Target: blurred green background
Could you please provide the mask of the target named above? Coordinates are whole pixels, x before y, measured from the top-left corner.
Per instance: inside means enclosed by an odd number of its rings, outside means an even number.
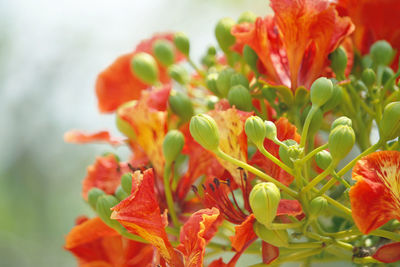
[[[171,31],[185,31],[191,40],[194,58],[198,60],[208,45],[216,43],[213,34],[214,26],[219,18],[227,16],[237,18],[242,11],[250,10],[261,16],[269,12],[267,0],[150,0],[146,1],[118,0],[109,1],[93,0],[78,1],[30,0],[0,0],[0,150],[0,266],[76,266],[75,258],[63,250],[64,237],[73,226],[75,217],[82,214],[90,214],[90,210],[81,198],[81,181],[85,176],[87,166],[94,162],[95,156],[113,149],[105,145],[91,145],[81,146],[63,143],[63,133],[70,129],[79,129],[91,131],[107,129],[116,134],[113,115],[99,115],[94,90],[96,75],[121,54],[131,51],[141,39],[150,37],[154,32]]]

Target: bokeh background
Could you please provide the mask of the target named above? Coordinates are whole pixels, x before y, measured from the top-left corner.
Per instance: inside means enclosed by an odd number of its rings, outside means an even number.
[[[190,37],[194,58],[199,59],[208,45],[216,44],[213,32],[218,18],[229,16],[236,19],[243,11],[250,10],[259,15],[269,13],[268,0],[100,0],[0,0],[0,235],[0,266],[77,266],[74,258],[63,250],[64,237],[73,226],[75,217],[82,214],[91,214],[90,210],[81,198],[81,181],[85,176],[87,166],[94,162],[96,155],[110,151],[124,154],[106,145],[89,145],[81,146],[63,143],[63,133],[70,129],[81,129],[91,131],[106,129],[116,133],[113,115],[99,115],[94,90],[96,75],[121,54],[131,51],[141,39],[150,37],[154,32],[173,31],[184,31]]]

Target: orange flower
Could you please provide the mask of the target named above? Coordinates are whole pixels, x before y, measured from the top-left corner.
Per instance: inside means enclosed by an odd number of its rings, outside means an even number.
[[[83,144],[87,143],[100,142],[108,143],[112,145],[119,145],[123,144],[123,138],[120,138],[112,137],[109,132],[105,131],[101,131],[89,134],[87,133],[82,132],[78,130],[71,130],[64,134],[64,141],[70,143]]]
[[[151,266],[154,250],[150,245],[132,241],[121,236],[114,230],[103,223],[101,219],[97,217],[97,218],[80,220],[80,223],[74,227],[66,237],[65,249],[74,254],[78,261],[80,267],[130,267]]]
[[[400,10],[400,1],[396,0],[338,0],[338,10],[341,15],[349,16],[352,20],[356,27],[353,37],[355,43],[358,48],[364,54],[369,52],[369,48],[375,41],[382,40],[387,40],[395,49],[400,50],[400,18],[399,14]]]
[[[232,32],[239,44],[247,44],[257,53],[262,64],[260,71],[266,75],[268,81],[275,84],[289,86],[293,91],[299,86],[304,86],[308,88],[315,79],[321,76],[329,62],[328,56],[341,42],[346,36],[350,35],[354,27],[349,18],[340,17],[332,4],[326,0],[271,0],[271,6],[276,15],[263,18],[258,18],[254,24],[244,23],[233,28]]]
[[[400,152],[396,151],[379,151],[366,156],[359,160],[353,169],[352,178],[358,181],[351,189],[349,193],[350,197],[353,217],[356,224],[360,231],[366,234],[378,228],[387,222],[392,219],[400,219]]]
[[[384,263],[394,263],[392,262],[400,261],[400,242],[394,242],[396,243],[392,243],[386,244],[380,247],[372,256],[375,259],[380,261]]]

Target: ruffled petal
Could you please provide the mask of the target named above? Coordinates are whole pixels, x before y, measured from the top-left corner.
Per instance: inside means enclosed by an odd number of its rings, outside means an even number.
[[[230,237],[231,243],[232,248],[237,252],[241,251],[244,246],[251,240],[255,238],[256,238],[256,234],[254,232],[253,228],[253,224],[255,220],[254,214],[250,214],[243,223],[237,226],[235,226],[235,235]]]
[[[398,261],[400,261],[400,242],[398,242],[394,243],[386,244],[380,247],[372,256],[375,259],[380,261],[384,263],[392,263]]]
[[[73,130],[66,132],[64,135],[64,141],[70,143],[83,144],[88,143],[92,143],[103,142],[108,143],[112,145],[120,145],[124,143],[124,138],[120,138],[112,137],[108,131],[101,131],[93,133],[85,133],[81,131],[77,130]]]

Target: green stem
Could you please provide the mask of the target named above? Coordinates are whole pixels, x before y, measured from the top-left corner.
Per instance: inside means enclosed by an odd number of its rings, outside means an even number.
[[[307,161],[313,157],[314,155],[323,150],[327,148],[328,146],[328,144],[325,144],[321,146],[317,148],[316,148],[312,151],[307,154],[306,156],[299,160],[301,164]]]
[[[276,164],[288,173],[292,175],[294,175],[292,169],[282,162],[277,158],[268,152],[264,147],[262,143],[260,144],[258,144],[257,147],[262,154]]]
[[[333,170],[332,175],[334,178],[335,179],[331,179],[320,189],[319,194],[323,194],[327,191],[338,181],[346,186],[346,188],[350,188],[351,187],[348,183],[348,182],[344,180],[344,179],[340,177],[339,177]]]
[[[170,186],[170,179],[171,169],[171,165],[166,165],[164,169],[164,175],[163,179],[164,185],[164,190],[168,208],[172,221],[175,227],[179,227],[180,225],[174,206],[174,203],[172,194]]]
[[[203,71],[200,70],[192,60],[193,59],[188,58],[188,62],[190,66],[192,66],[195,71],[202,77],[204,78],[205,77],[205,73],[204,75]]]
[[[261,264],[250,265],[252,266],[250,267],[260,267],[277,266],[285,262],[291,262],[300,260],[311,256],[316,255],[320,253],[324,250],[324,248],[320,248],[318,249],[311,249],[295,252],[288,255],[285,255],[285,257],[279,258],[274,261],[270,264],[269,265],[261,263]]]
[[[266,227],[270,230],[281,230],[293,228],[298,228],[302,226],[303,226],[303,222],[296,222],[292,223],[272,223]]]
[[[325,177],[331,173],[334,168],[334,163],[331,163],[326,170],[325,170],[317,176],[304,187],[301,191],[303,192],[307,192],[316,185],[322,181]]]
[[[399,234],[392,232],[387,231],[385,230],[377,229],[371,232],[368,234],[378,236],[393,240],[393,241],[400,242],[400,234]]]
[[[248,164],[234,158],[228,155],[218,148],[217,150],[213,151],[216,155],[222,159],[227,161],[240,167],[254,174],[264,180],[268,182],[273,182],[276,186],[289,195],[294,198],[297,198],[298,196],[297,192],[291,189],[277,180],[252,166]]]
[[[300,146],[301,147],[303,148],[305,145],[307,138],[308,130],[313,117],[316,112],[318,111],[319,107],[313,105],[307,116],[302,130]]]

